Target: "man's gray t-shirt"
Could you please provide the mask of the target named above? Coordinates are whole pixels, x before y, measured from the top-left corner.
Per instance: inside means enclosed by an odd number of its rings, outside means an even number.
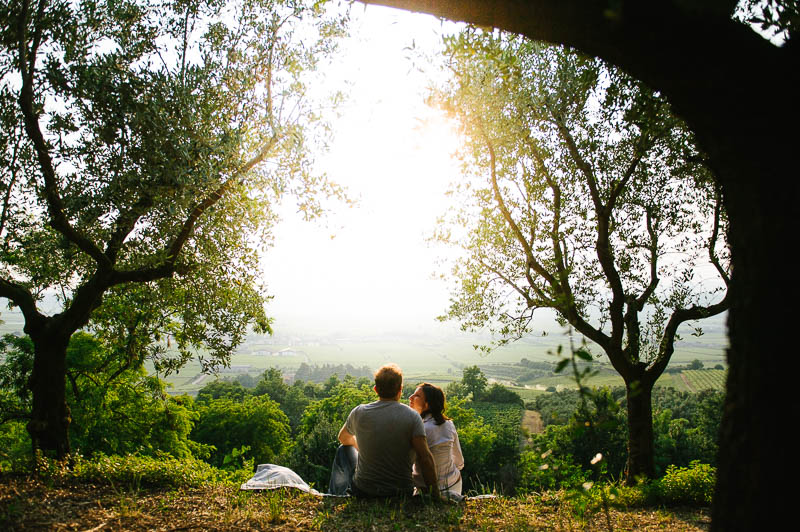
[[[415,455],[411,442],[412,437],[426,435],[421,416],[409,407],[397,401],[377,401],[372,403],[358,406],[351,411],[345,424],[345,429],[357,438],[359,453],[353,481],[357,489],[363,492],[378,496],[390,496],[413,491],[412,471]]]

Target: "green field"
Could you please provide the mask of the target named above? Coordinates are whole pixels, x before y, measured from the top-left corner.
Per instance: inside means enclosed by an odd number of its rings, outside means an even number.
[[[217,378],[233,378],[244,373],[257,377],[269,368],[279,368],[289,381],[302,362],[314,366],[349,364],[356,367],[376,368],[385,362],[394,362],[402,366],[407,382],[419,382],[425,380],[444,385],[451,381],[460,379],[463,367],[478,365],[491,382],[498,382],[515,390],[527,401],[551,388],[560,389],[577,387],[568,373],[522,382],[517,381],[524,371],[518,364],[523,359],[554,364],[559,360],[554,354],[559,345],[566,347],[570,341],[563,334],[533,335],[487,354],[473,348],[475,344],[486,343],[486,338],[457,332],[441,335],[405,332],[368,336],[349,336],[333,333],[319,335],[279,331],[275,336],[249,335],[231,359],[229,368],[222,368],[217,376],[202,374],[199,362],[193,360],[177,373],[166,376],[170,393],[177,394],[185,393],[194,394],[207,383]],[[723,320],[717,320],[705,326],[701,337],[686,335],[678,344],[670,365],[685,365],[694,360],[699,360],[707,367],[725,363],[726,340]],[[671,386],[684,391],[695,391],[706,388],[721,389],[724,385],[724,370],[696,370],[675,374],[665,373],[657,383],[662,386]],[[587,382],[593,386],[622,386],[622,380],[602,356],[593,365],[600,372]],[[3,313],[0,334],[21,334],[23,323],[21,314],[15,310]]]
[[[686,370],[682,372],[688,384],[689,391],[700,391],[706,389],[720,390],[721,391],[725,389],[726,371],[717,369],[704,369],[700,370]]]

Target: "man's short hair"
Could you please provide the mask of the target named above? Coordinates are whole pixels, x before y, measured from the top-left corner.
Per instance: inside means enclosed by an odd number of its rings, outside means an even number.
[[[379,397],[386,399],[394,398],[401,389],[403,379],[402,370],[395,364],[391,363],[381,367],[374,373],[375,387]]]

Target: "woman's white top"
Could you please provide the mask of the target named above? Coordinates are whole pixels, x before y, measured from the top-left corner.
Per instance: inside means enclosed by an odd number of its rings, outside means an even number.
[[[448,420],[438,426],[432,416],[426,415],[423,419],[427,442],[433,456],[440,490],[452,489],[461,479],[460,471],[464,466],[464,461],[457,432],[452,421]],[[413,478],[415,486],[424,487],[425,483],[417,461],[413,468]]]

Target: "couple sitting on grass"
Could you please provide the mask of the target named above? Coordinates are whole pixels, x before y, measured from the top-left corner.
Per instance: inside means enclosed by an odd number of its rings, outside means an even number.
[[[434,497],[460,498],[462,487],[460,470],[464,464],[458,437],[453,422],[444,415],[445,397],[441,388],[427,383],[419,385],[409,399],[410,407],[400,402],[402,391],[402,371],[392,363],[381,367],[375,374],[375,390],[380,398],[376,402],[358,406],[351,411],[338,436],[341,445],[336,452],[328,493],[338,495],[348,494],[365,497],[381,497],[427,493]]]

